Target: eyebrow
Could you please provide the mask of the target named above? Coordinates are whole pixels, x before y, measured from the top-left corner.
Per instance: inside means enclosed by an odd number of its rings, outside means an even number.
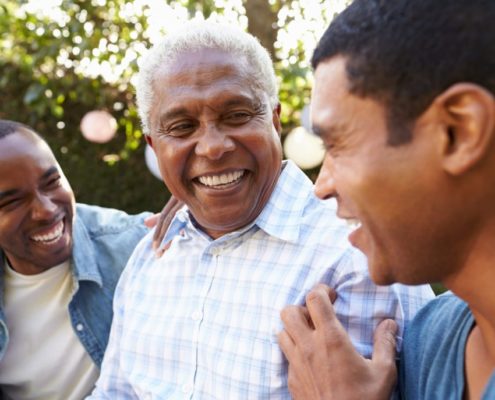
[[[260,100],[256,99],[252,99],[242,96],[240,96],[235,98],[227,100],[227,101],[221,104],[222,107],[230,107],[240,105],[248,105],[254,108],[257,108],[264,104]]]
[[[348,130],[347,126],[343,124],[338,124],[340,125],[334,125],[327,127],[322,127],[318,125],[312,125],[312,129],[313,133],[321,138],[324,136],[327,138],[332,138],[330,137],[336,136],[341,132],[347,131]]]
[[[320,138],[323,136],[330,136],[335,135],[336,131],[337,131],[337,127],[331,126],[333,127],[324,128],[318,125],[312,125],[311,128],[314,134],[320,137]]]
[[[0,201],[4,200],[5,199],[14,196],[20,192],[20,190],[18,189],[11,189],[4,191],[0,191]],[[39,180],[41,181],[45,180],[53,174],[58,172],[58,168],[55,166],[51,166],[53,167],[48,168],[41,176]]]
[[[178,108],[167,111],[160,115],[160,122],[162,122],[166,120],[171,119],[187,114],[187,109],[183,107],[179,107],[181,108]]]

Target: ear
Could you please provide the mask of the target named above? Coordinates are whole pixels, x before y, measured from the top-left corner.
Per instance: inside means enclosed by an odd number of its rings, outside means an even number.
[[[144,135],[146,141],[148,145],[152,148],[153,148],[153,146],[152,139],[150,135],[146,134],[147,135]]]
[[[273,124],[275,128],[279,135],[280,136],[282,129],[280,118],[281,108],[281,106],[279,102],[276,107],[273,110],[272,114]]]
[[[434,104],[440,108],[446,135],[443,162],[444,169],[452,175],[460,175],[474,166],[483,159],[493,142],[495,123],[495,105],[493,96],[489,91],[478,85],[467,83],[459,83],[450,87],[435,99]]]

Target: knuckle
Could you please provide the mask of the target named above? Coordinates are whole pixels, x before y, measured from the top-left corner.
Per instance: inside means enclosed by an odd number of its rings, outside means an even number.
[[[319,290],[316,289],[318,288],[315,288],[309,292],[306,296],[306,303],[308,304],[310,303],[316,305],[322,302],[321,294]]]
[[[295,320],[296,316],[299,311],[299,306],[290,305],[285,307],[284,307],[280,313],[281,318],[284,323],[290,323]]]

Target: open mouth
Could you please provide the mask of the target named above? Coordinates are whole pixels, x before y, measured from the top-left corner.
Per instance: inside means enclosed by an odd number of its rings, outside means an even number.
[[[350,219],[345,219],[346,222],[349,227],[353,229],[358,229],[361,225],[361,221],[357,220],[359,219],[352,218],[348,218]]]
[[[206,175],[198,177],[197,180],[203,185],[211,188],[215,188],[219,189],[227,187],[233,185],[241,180],[245,174],[245,170],[240,170],[242,171],[237,171],[233,172],[220,174],[216,175]]]
[[[49,245],[54,243],[58,241],[62,237],[64,230],[65,224],[63,219],[54,226],[41,234],[32,235],[30,239],[38,243],[43,244]]]

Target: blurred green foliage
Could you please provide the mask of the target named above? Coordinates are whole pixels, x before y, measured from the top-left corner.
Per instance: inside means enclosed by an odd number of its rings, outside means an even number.
[[[130,18],[121,17],[121,9],[127,2],[120,0],[110,0],[98,3],[86,1],[69,0],[62,2],[60,9],[65,15],[65,20],[56,22],[50,18],[19,11],[22,2],[4,1],[0,7],[0,47],[2,51],[0,57],[0,86],[3,97],[0,109],[0,117],[20,121],[31,126],[46,138],[73,187],[78,201],[124,209],[130,212],[149,210],[159,210],[169,196],[163,184],[148,172],[143,156],[144,144],[129,79],[137,69],[136,61],[130,63],[117,82],[109,83],[100,76],[91,77],[84,74],[84,59],[117,65],[122,61],[130,42],[134,41],[148,44],[147,38],[143,36],[145,21],[144,15],[135,15]],[[95,109],[106,109],[118,120],[118,135],[108,144],[95,144],[84,140],[79,129],[80,120],[85,113]]]
[[[16,120],[28,124],[46,138],[73,187],[78,201],[123,209],[129,212],[145,210],[159,211],[170,195],[164,185],[149,172],[144,160],[145,142],[143,138],[137,113],[131,79],[137,70],[137,59],[142,51],[151,45],[146,33],[148,9],[128,0],[63,0],[45,16],[30,10],[26,1],[4,0],[0,6],[0,88],[2,95],[0,118]],[[282,118],[286,131],[298,123],[301,108],[309,101],[310,86],[308,79],[310,72],[303,64],[304,54],[301,42],[300,48],[292,49],[293,61],[288,67],[275,58],[275,64],[281,85]],[[97,109],[108,110],[118,121],[118,133],[110,143],[98,144],[87,142],[80,133],[79,124],[86,112]],[[207,17],[212,13],[223,13],[217,1],[181,1],[167,2],[185,7],[191,17],[201,13]],[[117,70],[118,79],[113,81],[93,71]],[[272,2],[271,11],[277,13],[284,2]]]

